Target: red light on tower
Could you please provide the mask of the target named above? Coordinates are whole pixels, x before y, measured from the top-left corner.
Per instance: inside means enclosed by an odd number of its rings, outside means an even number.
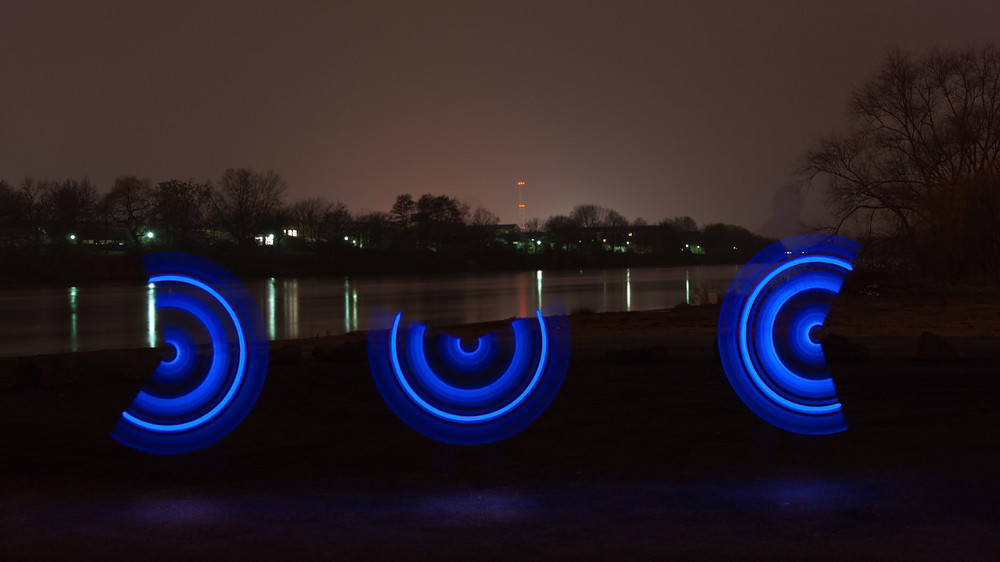
[[[516,185],[518,189],[519,198],[519,202],[518,206],[519,210],[519,224],[520,230],[524,231],[526,229],[525,208],[524,191],[525,185],[525,181],[517,181]]]

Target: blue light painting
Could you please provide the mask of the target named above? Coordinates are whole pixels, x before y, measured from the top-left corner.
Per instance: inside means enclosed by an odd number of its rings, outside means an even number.
[[[723,367],[730,384],[744,403],[761,418],[775,426],[796,433],[811,435],[831,434],[848,429],[817,334],[852,267],[860,245],[850,240],[832,235],[808,234],[784,239],[764,249],[742,268],[732,283],[722,305],[718,330],[718,344]]]
[[[424,324],[405,321],[401,312],[394,315],[375,313],[368,338],[369,361],[374,381],[383,398],[394,413],[412,428],[429,437],[452,444],[471,445],[498,441],[516,433],[528,426],[547,408],[559,390],[568,365],[570,347],[568,320],[560,308],[557,306],[536,312],[534,318],[518,318],[503,328],[472,340],[467,340],[446,334],[431,334]]]
[[[209,261],[185,254],[163,253],[149,255],[144,258],[150,284],[155,287],[157,316],[168,355],[160,364],[113,429],[112,437],[124,444],[139,450],[159,454],[175,454],[193,451],[210,445],[226,436],[247,416],[259,396],[266,374],[268,359],[268,346],[261,315],[251,295],[231,274]]]

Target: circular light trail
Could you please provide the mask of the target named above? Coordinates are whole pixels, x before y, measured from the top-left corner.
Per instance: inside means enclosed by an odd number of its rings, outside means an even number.
[[[853,264],[858,248],[856,243],[841,237],[813,234],[788,238],[766,248],[746,264],[733,281],[723,303],[719,321],[718,342],[723,368],[730,383],[743,402],[761,418],[778,427],[801,434],[827,434],[842,431],[847,428],[833,382],[826,369],[825,359],[816,335]]]
[[[374,379],[381,394],[394,413],[414,429],[432,438],[455,444],[479,444],[499,440],[518,432],[537,418],[555,396],[565,374],[569,352],[569,330],[565,315],[536,312],[534,319],[517,319],[504,329],[480,337],[466,349],[459,337],[443,334],[428,336],[426,326],[419,323],[404,323],[402,312],[394,315],[375,314],[369,336],[369,360]]]
[[[162,361],[114,428],[111,436],[130,447],[158,454],[182,453],[205,447],[227,435],[248,415],[261,391],[267,368],[267,342],[258,310],[252,298],[242,285],[226,271],[206,260],[181,254],[152,254],[144,258],[150,281],[157,289],[156,308],[164,319],[162,330],[165,344],[172,349],[173,357]]]

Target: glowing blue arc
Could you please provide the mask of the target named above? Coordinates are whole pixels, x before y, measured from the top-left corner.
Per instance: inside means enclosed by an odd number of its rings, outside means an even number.
[[[810,365],[817,366],[824,366],[825,359],[821,343],[812,339],[812,330],[821,328],[825,320],[825,314],[815,310],[807,310],[793,318],[789,327],[789,332],[798,336],[790,339],[793,351],[798,359]]]
[[[245,335],[237,314],[229,302],[217,291],[209,285],[197,279],[188,276],[165,274],[150,277],[149,283],[166,282],[173,282],[189,284],[202,290],[210,295],[223,306],[233,323],[238,337],[239,357],[239,362],[234,381],[221,401],[208,412],[191,421],[170,425],[152,423],[138,418],[128,412],[122,412],[122,417],[131,423],[148,430],[159,432],[182,432],[198,427],[212,420],[230,404],[242,383],[247,364],[248,348]]]
[[[174,357],[169,360],[165,359],[161,362],[161,366],[173,367],[178,364],[184,363],[185,358],[178,342],[169,338],[165,338],[164,343],[168,347],[173,351]]]
[[[443,336],[449,357],[464,366],[472,366],[478,364],[487,358],[491,349],[492,340],[485,335],[478,338],[474,349],[467,351],[463,348],[461,338],[453,336]]]
[[[765,286],[777,276],[794,267],[807,264],[823,263],[844,269],[849,272],[853,270],[853,265],[848,261],[837,257],[812,255],[794,258],[774,269],[759,282],[755,286],[742,310],[737,334],[742,358],[755,385],[774,402],[792,411],[805,414],[831,414],[841,410],[841,403],[815,406],[799,404],[789,400],[778,394],[764,382],[754,368],[747,344],[747,335],[750,312],[757,298]]]
[[[549,346],[547,330],[544,318],[540,311],[535,312],[540,325],[541,343],[541,353],[539,363],[531,380],[522,393],[506,405],[494,411],[485,414],[467,415],[459,415],[444,411],[427,402],[415,392],[406,379],[399,362],[397,344],[399,324],[403,313],[397,313],[393,320],[389,336],[389,354],[396,380],[409,398],[426,412],[440,419],[463,424],[473,424],[491,421],[500,417],[515,409],[531,395],[545,370],[549,352]]]
[[[775,287],[760,304],[754,324],[763,328],[760,332],[756,347],[763,371],[773,379],[779,381],[779,387],[792,393],[815,398],[834,395],[835,391],[832,378],[814,379],[803,377],[786,366],[774,353],[775,346],[773,328],[780,310],[795,296],[805,289],[820,290],[833,294],[839,292],[843,282],[843,276],[823,269],[822,275],[820,271],[811,271],[793,280],[787,280]],[[794,353],[800,352],[801,342],[808,339],[808,332],[799,332],[794,322],[788,331],[788,343]],[[825,319],[825,312],[812,311],[821,325]],[[824,359],[820,348],[819,353],[820,366]]]
[[[476,407],[484,403],[488,404],[516,388],[520,373],[525,372],[530,368],[529,346],[517,344],[532,336],[526,319],[520,319],[511,323],[515,341],[515,352],[506,370],[493,382],[485,386],[473,389],[457,388],[441,381],[429,366],[423,348],[425,326],[418,324],[409,329],[407,362],[413,369],[413,374],[419,384],[434,398],[440,397],[451,406]]]
[[[213,321],[214,313],[207,305],[193,298],[188,302],[175,296],[159,299],[158,308],[176,308],[192,314],[208,329],[212,343],[212,361],[207,374],[199,385],[180,398],[170,398],[154,396],[144,390],[139,392],[133,403],[134,410],[159,416],[172,417],[182,416],[210,402],[211,398],[218,394],[226,379],[224,375],[230,363],[228,345],[221,343],[226,341],[224,327]]]
[[[174,351],[174,357],[169,360],[164,359],[157,367],[154,373],[154,379],[161,380],[171,380],[184,374],[191,366],[194,360],[193,354],[190,349],[191,343],[186,339],[184,334],[171,330],[168,326],[163,329],[165,345]]]

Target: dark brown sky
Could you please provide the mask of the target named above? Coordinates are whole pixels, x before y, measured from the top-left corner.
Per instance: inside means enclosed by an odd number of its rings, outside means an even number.
[[[1000,39],[1000,3],[995,0],[707,2],[518,2],[432,1],[290,2],[215,1],[207,2],[53,2],[0,0],[0,177],[15,183],[26,175],[57,179],[87,175],[104,191],[116,175],[216,179],[226,167],[274,168],[289,181],[289,200],[318,195],[341,200],[353,211],[388,210],[396,193],[444,193],[496,211],[506,223],[517,221],[515,180],[528,181],[528,217],[567,213],[577,203],[598,203],[650,221],[688,213],[700,223],[724,221],[756,229],[770,217],[774,190],[788,181],[796,159],[813,139],[841,125],[849,90],[874,71],[887,48],[956,47]]]

